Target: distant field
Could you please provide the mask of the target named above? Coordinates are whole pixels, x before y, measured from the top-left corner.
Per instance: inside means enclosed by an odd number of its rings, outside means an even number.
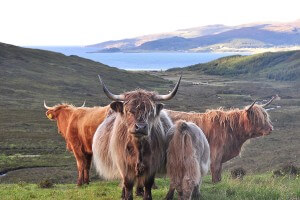
[[[225,175],[223,181],[216,185],[212,184],[210,180],[210,176],[205,177],[201,190],[201,195],[202,199],[221,200],[239,200],[243,199],[256,200],[262,200],[279,199],[277,200],[295,199],[295,200],[300,198],[300,190],[299,186],[300,182],[300,177],[287,177],[273,178],[270,172],[259,175],[251,175],[247,176],[242,180],[231,179],[228,174]],[[27,199],[88,199],[86,200],[95,199],[107,200],[116,199],[120,199],[121,189],[118,181],[100,182],[94,182],[87,186],[80,188],[76,187],[75,184],[60,184],[56,185],[52,188],[41,188],[36,184],[29,184],[22,182],[15,184],[0,184],[0,195],[2,200]],[[152,190],[153,194],[153,199],[160,200],[164,198],[167,193],[169,184],[168,179],[160,178],[155,180],[159,189]],[[134,198],[138,200],[143,198]]]

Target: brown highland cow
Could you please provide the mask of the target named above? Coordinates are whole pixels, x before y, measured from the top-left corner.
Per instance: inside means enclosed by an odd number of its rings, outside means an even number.
[[[256,101],[243,109],[234,109],[226,110],[220,109],[214,110],[210,110],[204,113],[194,113],[165,110],[174,123],[179,120],[184,120],[193,122],[202,129],[210,145],[211,165],[212,181],[215,183],[221,180],[222,163],[223,163],[237,156],[240,152],[242,146],[245,141],[249,139],[270,134],[273,128],[268,114],[264,108],[272,102],[275,97],[273,97],[270,101],[263,105],[256,105]]]
[[[104,93],[111,99],[115,101],[109,105],[115,112],[108,116],[98,128],[94,136],[92,148],[94,157],[94,163],[99,174],[108,179],[121,178],[123,184],[122,199],[133,199],[133,188],[135,181],[144,187],[144,200],[152,199],[151,188],[154,182],[155,175],[158,170],[163,167],[165,162],[166,142],[166,131],[162,122],[172,122],[169,120],[161,120],[161,114],[163,105],[156,101],[171,100],[175,95],[179,86],[181,77],[172,92],[167,95],[160,95],[156,93],[143,90],[137,90],[124,93],[120,95],[115,95],[110,92],[102,82]],[[162,116],[167,117],[167,115]]]
[[[73,152],[76,159],[77,165],[78,174],[77,185],[79,186],[84,183],[89,184],[89,172],[91,164],[92,158],[92,140],[95,132],[100,123],[104,120],[110,108],[109,106],[101,107],[96,107],[88,108],[83,106],[81,107],[76,107],[72,105],[66,104],[59,104],[52,107],[48,107],[44,101],[44,106],[47,110],[46,115],[49,119],[57,122],[58,131],[66,141],[66,145],[68,150]]]
[[[183,200],[196,199],[200,198],[199,188],[201,187],[202,179],[207,173],[209,168],[210,160],[210,150],[208,142],[203,132],[198,126],[191,122],[187,122],[180,120],[175,123],[168,132],[168,138],[169,144],[167,152],[167,173],[170,178],[170,186],[169,191],[166,197],[167,200],[173,199],[175,188],[178,193],[178,199]]]

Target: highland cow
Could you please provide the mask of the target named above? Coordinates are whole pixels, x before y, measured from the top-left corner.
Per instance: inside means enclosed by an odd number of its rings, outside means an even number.
[[[91,165],[92,157],[92,139],[95,132],[97,128],[102,122],[111,108],[109,106],[101,107],[96,107],[88,108],[83,106],[81,107],[76,107],[72,105],[66,104],[59,104],[52,107],[48,107],[44,100],[44,106],[47,110],[45,115],[51,120],[57,121],[58,132],[60,133],[65,140],[67,149],[73,153],[76,159],[78,174],[77,185],[80,186],[84,183],[89,184],[89,173]]]
[[[154,182],[156,172],[163,166],[164,168],[166,147],[166,131],[163,127],[170,127],[172,123],[167,126],[162,124],[162,112],[163,106],[161,103],[155,103],[158,101],[170,100],[174,97],[180,84],[181,76],[173,91],[166,95],[160,95],[154,92],[145,91],[141,89],[117,95],[112,94],[106,87],[99,76],[105,94],[111,99],[115,101],[110,104],[111,109],[115,112],[108,116],[98,128],[93,139],[93,147],[94,163],[99,174],[103,177],[107,179],[121,178],[123,183],[122,196],[123,199],[133,199],[133,188],[135,181],[144,187],[144,199],[152,199],[151,188]],[[163,119],[163,121],[171,123],[171,121]],[[163,116],[168,117],[165,113]]]
[[[191,199],[199,199],[200,197],[199,188],[201,187],[202,179],[207,173],[209,168],[210,160],[210,150],[208,142],[203,132],[198,126],[191,122],[187,122],[180,120],[168,131],[168,137],[169,143],[167,153],[167,173],[170,178],[170,186],[169,191],[166,197],[167,200],[173,199],[175,188],[178,193],[178,199],[186,200]]]
[[[202,129],[210,145],[211,165],[212,181],[215,183],[221,180],[222,163],[223,163],[239,155],[242,146],[245,141],[249,139],[270,134],[273,129],[268,113],[264,108],[272,102],[275,97],[273,97],[270,101],[263,105],[257,105],[255,100],[251,105],[246,107],[243,109],[234,109],[226,110],[220,109],[214,110],[210,110],[204,113],[198,113],[190,112],[192,113],[167,110],[166,111],[173,122],[180,120],[192,121]]]

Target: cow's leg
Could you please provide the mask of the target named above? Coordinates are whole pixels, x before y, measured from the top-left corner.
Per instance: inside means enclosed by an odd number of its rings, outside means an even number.
[[[122,187],[121,199],[125,199],[125,186]]]
[[[144,192],[144,184],[142,181],[140,184],[139,179],[137,184],[136,191],[136,196],[143,196]],[[153,189],[158,189],[158,187],[155,183],[154,181],[152,188]]]
[[[84,170],[84,182],[85,184],[89,184],[89,173],[91,165],[92,159],[92,154],[85,154],[86,162],[86,166]]]
[[[193,190],[192,196],[192,200],[199,200],[200,198],[200,196],[199,185],[196,185]]]
[[[216,178],[218,181],[216,182],[220,182],[222,178],[221,176],[222,170],[222,162],[220,162],[220,164],[216,172]]]
[[[222,165],[221,160],[215,160],[215,161],[211,163],[211,168],[212,178],[212,182],[215,183],[219,182],[221,181],[221,177]]]
[[[170,185],[169,190],[165,198],[165,200],[173,200],[174,196],[175,188],[173,183],[171,181]]]
[[[191,199],[193,192],[194,189],[196,184],[192,179],[194,178],[189,177],[189,176],[187,173],[186,176],[185,174],[181,183],[181,186],[179,187],[182,192],[182,194],[179,199],[185,200],[187,199]]]
[[[136,196],[143,196],[144,192],[144,183],[142,178],[138,178],[137,181],[136,192]]]
[[[146,178],[144,186],[145,186],[145,188],[143,200],[152,200],[152,195],[151,190],[154,182],[155,174],[154,174],[151,176]]]
[[[80,186],[83,184],[84,172],[84,170],[86,166],[86,162],[85,155],[84,156],[83,152],[79,151],[77,147],[76,150],[73,146],[73,151],[76,159],[77,165],[78,174],[77,185]]]
[[[218,147],[212,145],[210,146],[211,154],[211,163],[210,165],[212,177],[212,181],[213,183],[217,183],[217,182],[221,181],[221,177],[222,163],[222,159],[223,155],[222,152],[223,152],[222,148],[223,148],[222,146]]]
[[[133,192],[134,180],[132,180],[127,177],[125,177],[124,180],[123,184],[124,186],[123,185],[124,189],[123,188],[124,192],[122,190],[123,195],[122,193],[122,199],[127,200],[133,200]]]
[[[183,192],[181,188],[182,187],[178,187],[176,188],[178,196],[178,200],[185,200],[183,196]]]

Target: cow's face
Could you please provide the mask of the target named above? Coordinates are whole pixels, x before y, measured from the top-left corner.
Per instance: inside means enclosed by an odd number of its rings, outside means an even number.
[[[128,129],[128,133],[132,134],[134,137],[138,138],[149,135],[154,125],[156,120],[159,116],[159,114],[163,107],[163,104],[159,103],[155,103],[153,100],[154,93],[141,90],[136,90],[138,91],[129,92],[125,94],[124,93],[126,101],[122,102],[115,102],[111,103],[111,108],[115,111],[121,113],[123,119],[127,125]]]
[[[254,105],[251,109],[247,110],[245,114],[248,122],[247,123],[248,128],[250,133],[251,133],[252,137],[257,137],[267,135],[269,135],[273,129],[269,116],[265,109],[261,106],[257,105]]]
[[[58,104],[52,107],[47,106],[45,100],[44,102],[44,107],[47,109],[46,114],[47,118],[51,120],[57,120],[58,116],[59,116],[60,112],[66,108],[70,107],[74,107],[73,105],[64,103],[62,104]],[[80,108],[83,108],[85,105],[85,100],[83,104]]]
[[[101,77],[99,75],[99,79],[103,87],[103,90],[107,97],[114,101],[111,105],[111,108],[115,111],[120,113],[125,123],[127,124],[128,132],[138,138],[140,137],[149,135],[150,132],[155,123],[155,121],[159,116],[159,114],[163,107],[163,105],[155,102],[159,101],[164,101],[172,99],[176,94],[180,83],[181,75],[179,79],[173,90],[169,94],[165,95],[160,95],[154,92],[151,92],[139,89],[131,92],[127,92],[123,94],[116,95],[109,91],[106,86],[102,81]]]
[[[48,107],[46,113],[47,118],[51,120],[57,120],[59,115],[60,115],[61,112],[70,106],[71,105],[63,104],[59,104],[61,105],[57,105],[53,107]]]

